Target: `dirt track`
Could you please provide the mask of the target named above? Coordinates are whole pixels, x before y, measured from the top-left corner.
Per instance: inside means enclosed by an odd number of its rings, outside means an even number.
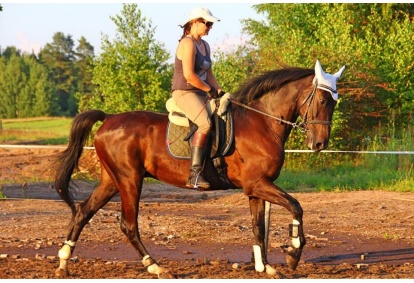
[[[394,278],[414,278],[414,194],[373,191],[334,193],[293,193],[304,209],[304,228],[308,243],[305,247],[301,261],[296,271],[289,270],[285,264],[285,255],[280,247],[289,243],[287,227],[292,217],[280,207],[272,206],[271,227],[269,246],[269,262],[279,271],[275,277],[257,273],[251,263],[252,241],[251,223],[247,199],[240,191],[210,192],[203,193],[175,188],[160,184],[146,184],[140,208],[139,224],[143,241],[153,257],[163,266],[168,268],[179,278]],[[57,197],[50,183],[37,183],[29,176],[47,176],[50,172],[51,153],[40,150],[32,150],[23,152],[0,149],[0,180],[10,180],[10,185],[2,185],[2,192],[9,198],[0,202],[0,253],[5,258],[0,258],[0,278],[55,278],[54,271],[58,265],[57,252],[67,233],[65,228],[69,221],[70,211]],[[145,271],[136,253],[128,243],[119,228],[120,205],[117,199],[99,212],[85,228],[78,243],[70,265],[71,278],[155,278]],[[78,196],[82,200],[92,188],[90,184],[81,183],[82,191]],[[37,200],[45,197],[49,200]]]

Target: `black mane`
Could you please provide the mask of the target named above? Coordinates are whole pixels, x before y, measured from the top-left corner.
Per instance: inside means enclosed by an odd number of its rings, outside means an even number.
[[[270,71],[263,73],[263,74],[248,80],[243,84],[241,86],[237,92],[233,94],[234,98],[241,103],[246,104],[257,99],[261,97],[265,94],[271,91],[277,91],[285,85],[289,83],[306,77],[315,74],[314,69],[308,69],[296,67],[286,67],[286,68]]]

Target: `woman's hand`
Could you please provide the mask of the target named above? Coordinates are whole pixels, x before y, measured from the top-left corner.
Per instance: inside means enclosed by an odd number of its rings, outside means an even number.
[[[226,93],[222,90],[221,90],[218,92],[214,87],[210,87],[212,88],[208,91],[209,96],[214,99],[216,99],[221,97]]]

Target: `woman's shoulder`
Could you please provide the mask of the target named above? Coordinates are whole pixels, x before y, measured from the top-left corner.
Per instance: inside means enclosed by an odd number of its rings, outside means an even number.
[[[193,38],[192,38],[188,36],[184,37],[180,40],[180,43],[189,44],[194,44],[194,42]]]
[[[180,41],[176,51],[176,55],[181,61],[183,57],[183,54],[195,54],[196,50],[196,48],[192,38],[186,37],[185,37],[180,40]]]
[[[190,48],[192,48],[190,49],[195,48],[195,44],[192,38],[188,37],[185,37],[181,39],[179,43],[179,47],[185,47],[186,49]]]

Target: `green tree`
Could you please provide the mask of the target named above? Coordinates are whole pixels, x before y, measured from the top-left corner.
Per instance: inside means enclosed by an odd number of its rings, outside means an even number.
[[[227,92],[233,93],[237,91],[240,85],[247,79],[260,73],[259,67],[256,63],[255,57],[256,51],[252,46],[238,46],[235,51],[231,51],[219,50],[214,53],[215,63],[214,61],[213,67],[216,78],[224,90]]]
[[[139,109],[154,110],[165,110],[165,102],[169,96],[172,73],[172,67],[166,63],[170,55],[163,45],[154,39],[155,30],[152,26],[152,22],[142,15],[140,10],[136,4],[124,4],[121,14],[110,18],[116,24],[116,32],[115,39],[111,42],[107,35],[102,36],[102,53],[94,60],[93,77],[92,82],[96,85],[95,94],[81,110],[96,108],[112,113]]]
[[[65,35],[61,32],[55,32],[52,43],[47,43],[45,47],[40,51],[39,58],[41,62],[48,70],[50,78],[57,84],[57,90],[56,94],[58,103],[58,109],[53,109],[55,115],[75,115],[77,111],[77,107],[70,103],[76,90],[76,80],[74,63],[75,59],[74,42],[71,35]]]
[[[22,117],[31,117],[52,116],[53,110],[57,108],[57,103],[56,96],[52,95],[56,92],[56,86],[53,81],[48,78],[48,73],[45,67],[39,63],[36,59],[31,56],[25,56],[25,61],[29,68],[29,78],[28,82],[26,86],[26,90],[29,94],[30,100],[30,107],[27,108],[27,110]]]
[[[54,83],[48,79],[48,74],[46,69],[37,61],[36,57],[31,54],[26,54],[20,55],[20,51],[14,48],[8,48],[7,56],[0,56],[0,118],[17,118],[43,116],[50,116],[52,107],[56,103],[53,99],[54,87]]]
[[[94,90],[94,86],[92,82],[92,71],[94,55],[94,47],[82,36],[79,41],[78,46],[75,54],[76,58],[75,65],[77,81],[77,92],[75,96],[77,105],[80,109],[84,109],[86,104],[90,100],[93,95]]]
[[[15,118],[19,117],[19,108],[21,105],[19,102],[27,98],[21,98],[21,97],[28,79],[28,76],[26,75],[27,71],[23,62],[22,58],[17,54],[12,54],[9,60],[7,60],[2,56],[0,59],[1,61],[0,66],[2,71],[0,73],[0,92],[1,118]]]
[[[21,51],[16,48],[17,47],[11,46],[9,46],[3,51],[0,50],[0,56],[5,57],[6,60],[9,60],[12,55],[16,55],[21,56]]]
[[[317,59],[321,61],[328,72],[333,72],[343,65],[347,64],[347,70],[338,85],[341,96],[334,118],[333,143],[337,148],[350,148],[355,149],[362,145],[360,136],[371,135],[380,124],[395,124],[401,129],[411,122],[406,117],[411,117],[413,96],[412,86],[414,77],[412,45],[413,39],[413,4],[353,4],[272,4],[253,5],[255,10],[266,15],[267,21],[260,22],[249,19],[244,21],[244,30],[251,34],[257,49],[256,63],[264,70],[272,69],[278,63],[307,67],[312,67]]]
[[[0,118],[7,118],[7,114],[6,110],[7,100],[8,98],[6,94],[6,86],[5,75],[4,71],[6,70],[7,62],[5,57],[4,56],[0,56],[0,71],[1,69],[0,76]]]

